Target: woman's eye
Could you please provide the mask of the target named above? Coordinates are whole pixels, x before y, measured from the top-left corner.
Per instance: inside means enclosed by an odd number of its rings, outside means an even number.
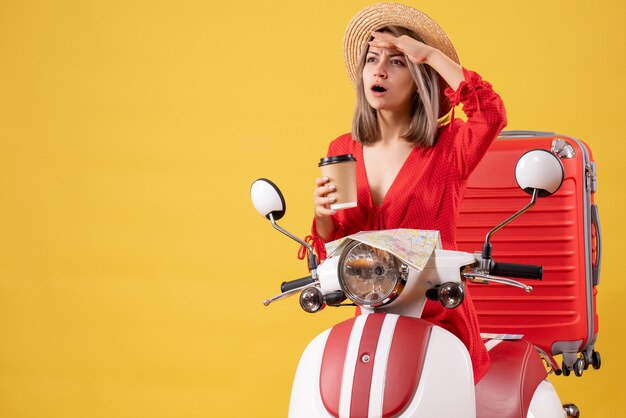
[[[395,59],[390,62],[395,65],[404,66],[404,62],[398,59]]]
[[[368,57],[366,61],[368,63],[375,62],[375,57]]]

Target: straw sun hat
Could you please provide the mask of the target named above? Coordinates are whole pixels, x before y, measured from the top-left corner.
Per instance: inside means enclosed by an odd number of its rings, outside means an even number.
[[[360,57],[367,45],[367,41],[371,38],[371,32],[387,26],[398,26],[406,28],[412,31],[422,38],[426,44],[439,50],[459,64],[459,58],[452,43],[443,30],[437,23],[425,14],[407,5],[396,3],[378,3],[367,7],[358,12],[351,20],[346,29],[343,44],[343,50],[345,65],[352,85],[355,89],[361,76],[358,69]],[[443,103],[440,115],[447,113],[450,109],[449,102],[442,93]],[[447,85],[440,76],[440,83],[442,92]]]

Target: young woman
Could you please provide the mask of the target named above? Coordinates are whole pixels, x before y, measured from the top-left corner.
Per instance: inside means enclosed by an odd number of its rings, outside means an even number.
[[[444,248],[455,249],[455,231],[458,215],[458,207],[464,193],[467,178],[483,156],[491,143],[507,123],[502,100],[479,75],[460,66],[453,46],[441,28],[423,13],[402,4],[382,3],[367,7],[357,14],[348,25],[344,41],[344,57],[351,80],[356,89],[357,100],[351,133],[343,135],[331,142],[327,156],[353,153],[357,161],[358,204],[356,208],[334,211],[328,209],[334,198],[326,196],[335,189],[327,178],[317,178],[314,195],[315,215],[312,232],[313,243],[321,258],[325,256],[324,243],[364,230],[405,228],[439,230]],[[477,318],[471,297],[468,292],[463,304],[455,309],[446,309],[437,303],[429,301],[423,313],[424,318],[451,331],[465,343],[472,359],[476,383],[483,377],[489,366],[489,356],[480,337]],[[468,121],[446,116],[460,102]]]

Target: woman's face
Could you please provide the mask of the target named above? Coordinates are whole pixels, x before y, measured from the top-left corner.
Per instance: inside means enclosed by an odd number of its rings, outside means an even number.
[[[370,47],[366,56],[366,61],[362,73],[365,97],[371,107],[377,110],[404,111],[409,112],[412,99],[416,91],[415,83],[409,70],[407,61],[404,54],[395,49]]]

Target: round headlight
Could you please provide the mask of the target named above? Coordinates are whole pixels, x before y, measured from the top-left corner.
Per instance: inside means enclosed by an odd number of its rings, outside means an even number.
[[[339,279],[341,287],[346,296],[357,304],[367,306],[382,306],[392,301],[399,295],[406,282],[407,268],[393,255],[386,251],[378,249],[357,241],[352,241],[344,250],[339,261]]]

